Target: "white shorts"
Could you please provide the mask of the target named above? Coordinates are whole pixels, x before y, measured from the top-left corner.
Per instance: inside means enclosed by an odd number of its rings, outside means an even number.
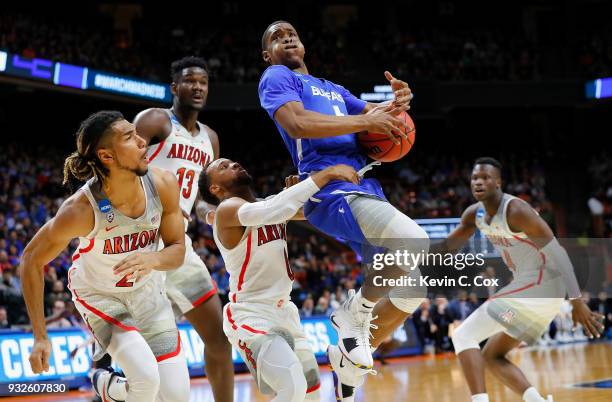
[[[77,288],[71,286],[74,303],[93,335],[96,342],[95,361],[103,356],[110,342],[113,327],[117,327],[127,331],[139,331],[153,352],[158,361],[162,361],[178,354],[180,350],[179,334],[170,302],[166,295],[163,282],[163,275],[157,271],[153,271],[150,278],[145,284],[131,292],[111,293],[85,287]],[[73,272],[74,267],[69,273]]]
[[[166,272],[166,285],[168,296],[172,304],[175,316],[179,317],[208,300],[217,293],[217,288],[209,273],[208,269],[198,254],[196,253],[191,244],[191,240],[186,235],[186,250],[184,263],[180,268]]]
[[[300,322],[299,311],[293,302],[289,301],[277,308],[273,302],[269,304],[241,303],[229,303],[224,306],[223,317],[223,329],[230,342],[241,355],[243,360],[258,383],[258,387],[262,393],[269,393],[268,387],[260,381],[257,365],[258,349],[269,334],[274,334],[276,328],[280,328],[288,332],[293,339],[295,353],[302,360],[316,361],[309,342],[304,333]],[[318,386],[318,376],[314,378],[305,372],[309,388]]]
[[[470,342],[465,346],[476,347],[480,343],[498,333],[504,332],[515,339],[531,344],[538,340],[558,313],[563,299],[551,298],[526,299],[520,298],[500,298],[487,301],[477,309],[463,322],[459,325],[455,332],[454,337],[469,338]],[[456,353],[459,353],[463,350],[457,350],[458,343],[455,343]]]

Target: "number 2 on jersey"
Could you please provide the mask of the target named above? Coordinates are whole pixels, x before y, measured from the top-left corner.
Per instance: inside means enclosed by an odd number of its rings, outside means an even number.
[[[125,276],[121,278],[122,279],[118,281],[115,286],[118,287],[132,287],[134,286],[134,282],[133,281],[130,277],[131,274],[126,274]]]
[[[179,186],[182,190],[182,196],[187,199],[190,198],[191,193],[194,180],[195,176],[195,171],[187,169],[183,167],[177,170],[177,174],[178,178]],[[183,188],[183,183],[185,179],[187,180]]]

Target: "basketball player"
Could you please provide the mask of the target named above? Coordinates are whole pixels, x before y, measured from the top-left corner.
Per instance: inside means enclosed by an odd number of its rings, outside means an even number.
[[[319,374],[316,359],[301,328],[298,309],[289,298],[294,277],[288,261],[286,237],[286,221],[294,217],[309,198],[332,180],[343,180],[358,184],[359,178],[354,169],[346,165],[332,166],[314,174],[309,178],[263,201],[257,201],[251,188],[252,178],[238,163],[225,159],[218,159],[212,163],[201,176],[200,190],[204,199],[212,204],[220,203],[215,212],[213,235],[230,275],[230,301],[224,308],[224,332],[239,352],[254,377],[261,392],[277,394],[272,401],[283,402],[300,402],[304,400],[319,400]]]
[[[458,250],[470,239],[477,229],[484,233],[503,257],[505,263],[513,272],[513,282],[500,290],[466,319],[454,332],[453,343],[471,392],[473,402],[488,402],[489,398],[486,392],[484,370],[485,366],[507,386],[522,396],[525,402],[542,402],[546,401],[528,381],[520,369],[505,357],[523,341],[531,344],[537,341],[557,314],[567,292],[573,306],[573,320],[583,325],[590,337],[598,337],[602,326],[596,313],[592,313],[583,301],[570,259],[545,222],[525,201],[504,193],[501,188],[501,164],[493,158],[479,158],[475,163],[471,178],[472,193],[478,202],[467,208],[461,218],[461,222],[449,236],[442,247],[447,250]],[[484,339],[489,339],[481,353],[479,345]]]
[[[81,123],[77,136],[77,150],[65,160],[64,182],[74,179],[88,182],[63,203],[55,217],[41,228],[25,249],[21,265],[24,296],[35,340],[29,361],[34,373],[48,371],[51,348],[44,322],[43,290],[43,266],[54,258],[76,237],[81,243],[72,257],[73,264],[68,273],[69,285],[75,304],[95,338],[97,349],[94,359],[99,358],[106,350],[124,371],[129,381],[129,391],[124,382],[98,391],[105,401],[124,400],[146,402],[155,400],[184,402],[189,399],[189,376],[170,302],[166,296],[161,271],[175,269],[183,263],[185,250],[177,183],[172,174],[156,169],[148,169],[145,141],[137,134],[134,125],[125,120],[120,112],[103,111],[93,114]],[[166,246],[157,252],[160,236]]]
[[[378,105],[361,101],[340,85],[310,75],[304,61],[305,50],[294,27],[285,21],[278,21],[269,25],[262,36],[262,58],[271,66],[263,73],[259,85],[260,103],[274,121],[302,178],[333,165],[341,163],[349,165],[362,173],[369,168],[365,166],[366,158],[359,150],[355,133],[363,130],[384,133],[395,139],[392,132],[401,132],[406,129],[405,123],[394,116],[401,111],[408,110],[412,94],[406,83],[394,78],[389,72],[385,72],[396,97],[391,103]],[[386,200],[379,182],[374,179],[364,179],[358,184],[336,181],[331,182],[305,203],[304,212],[308,221],[323,232],[347,240],[353,249],[360,254],[370,254],[372,246],[380,246],[392,252],[399,249],[419,252],[428,250],[428,238],[425,231]],[[427,290],[402,287],[390,288],[378,288],[367,279],[361,290],[330,316],[332,323],[338,332],[340,357],[336,348],[332,348],[332,368],[336,361],[343,366],[342,357],[366,372],[370,370],[373,364],[369,337],[373,336],[372,345],[376,346],[395,330],[420,304]],[[410,267],[386,267],[383,271],[370,273],[367,278],[381,274],[387,277],[403,275]],[[340,383],[351,386],[337,389],[343,399],[352,397],[353,384],[359,384],[362,380],[348,381],[341,378]],[[348,377],[344,370],[335,370],[342,377]],[[379,318],[372,324],[373,315]]]
[[[180,188],[180,206],[187,220],[191,213],[198,194],[198,179],[204,166],[219,157],[219,142],[217,133],[209,127],[197,121],[198,115],[206,104],[209,78],[204,60],[196,57],[186,57],[171,63],[172,80],[171,89],[174,96],[172,109],[148,109],[138,114],[134,121],[139,134],[147,141],[149,165],[172,172],[177,176]],[[216,402],[233,402],[233,380],[234,370],[231,354],[231,347],[222,330],[221,302],[214,283],[207,268],[192,246],[192,242],[185,232],[186,255],[184,264],[179,269],[165,273],[167,292],[177,316],[184,315],[205,343],[204,354],[207,376],[210,382]]]

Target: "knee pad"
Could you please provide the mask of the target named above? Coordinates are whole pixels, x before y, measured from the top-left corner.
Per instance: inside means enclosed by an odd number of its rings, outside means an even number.
[[[412,314],[421,304],[427,295],[427,287],[419,284],[416,286],[397,286],[389,291],[389,299],[394,306],[405,313]],[[409,277],[414,278],[418,281],[421,275],[419,267],[409,273]]]
[[[279,335],[273,334],[267,336],[259,349],[257,360],[258,383],[262,392],[269,393],[269,390],[277,394],[273,401],[302,402],[306,396],[307,384],[303,371],[302,365],[297,356],[289,346],[285,339]]]
[[[468,349],[480,349],[479,344],[476,340],[471,334],[468,327],[464,325],[460,325],[454,332],[452,338],[453,345],[455,350],[455,353],[458,354]]]

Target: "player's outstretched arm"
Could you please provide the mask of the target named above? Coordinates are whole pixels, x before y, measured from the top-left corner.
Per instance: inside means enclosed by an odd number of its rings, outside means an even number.
[[[466,209],[462,214],[460,224],[449,234],[447,238],[440,241],[432,241],[430,248],[430,253],[437,253],[456,252],[464,246],[474,234],[476,231],[475,216],[478,204],[473,204]]]
[[[345,165],[334,165],[314,174],[307,179],[300,182],[265,200],[252,203],[238,197],[234,197],[224,201],[217,207],[215,219],[220,227],[243,227],[274,224],[282,223],[292,218],[308,199],[315,194],[323,187],[332,180],[339,180],[348,181],[356,184],[360,181],[358,174],[352,167]]]
[[[149,108],[137,114],[133,122],[136,127],[136,130],[139,136],[146,140],[148,146],[165,140],[172,130],[172,126],[168,116],[164,110],[157,108]]]
[[[325,138],[363,131],[371,131],[386,134],[396,142],[394,132],[399,133],[408,129],[405,122],[382,109],[378,109],[371,113],[356,115],[339,116],[323,114],[304,109],[303,103],[294,101],[286,103],[275,112],[274,118],[292,138]]]
[[[179,188],[177,180],[172,173],[160,169],[152,168],[155,185],[163,208],[159,230],[160,236],[164,243],[164,248],[155,252],[139,252],[131,254],[113,267],[113,273],[118,276],[124,276],[130,274],[137,281],[152,270],[165,271],[176,269],[183,263],[185,254],[183,214],[179,205]]]
[[[46,223],[36,234],[26,247],[19,266],[22,282],[23,294],[35,341],[29,358],[33,373],[40,373],[49,370],[49,358],[51,350],[45,323],[44,304],[44,266],[58,256],[68,245],[73,238],[85,236],[93,229],[95,220],[93,210],[83,193],[77,193],[64,202],[56,216]]]
[[[521,200],[514,200],[508,205],[507,216],[508,225],[513,232],[524,232],[532,243],[542,252],[546,260],[546,267],[560,273],[564,281],[573,308],[572,315],[575,323],[582,324],[590,338],[599,337],[603,327],[600,321],[601,317],[598,313],[593,313],[581,298],[581,293],[572,263],[566,251],[559,243],[547,223],[525,202]]]

